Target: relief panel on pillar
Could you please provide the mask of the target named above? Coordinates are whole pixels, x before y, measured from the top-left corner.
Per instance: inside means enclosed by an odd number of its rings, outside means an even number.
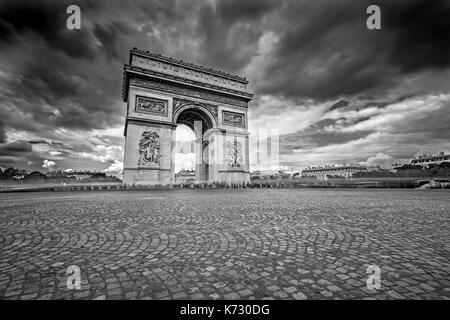
[[[222,124],[225,126],[229,126],[237,128],[245,128],[245,114],[236,112],[222,110]]]
[[[136,95],[136,99],[135,108],[135,112],[140,113],[145,113],[160,116],[167,116],[168,114],[168,101],[164,100]]]
[[[172,98],[163,94],[150,93],[138,88],[133,88],[130,92],[129,108],[128,113],[128,117],[141,119],[144,120],[153,120],[167,122],[171,122],[172,112]]]
[[[161,157],[161,150],[160,137],[158,133],[150,130],[145,130],[142,134],[139,141],[138,150],[138,161],[137,165],[140,167],[151,166],[159,166]]]
[[[231,139],[227,139],[226,144],[226,161],[227,167],[228,169],[237,170],[243,169],[244,165],[243,152],[243,148],[244,144],[235,136]]]

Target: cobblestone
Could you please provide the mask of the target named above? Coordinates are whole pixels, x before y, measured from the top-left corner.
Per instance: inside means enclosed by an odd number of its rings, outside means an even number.
[[[229,189],[209,190],[132,191],[0,194],[0,298],[7,299],[450,299],[450,272],[449,255],[450,240],[449,219],[450,205],[448,191],[388,190],[348,190],[280,189],[268,190]],[[381,267],[381,289],[366,288],[367,269],[371,264]],[[67,268],[74,265],[81,269],[81,290],[67,289]]]

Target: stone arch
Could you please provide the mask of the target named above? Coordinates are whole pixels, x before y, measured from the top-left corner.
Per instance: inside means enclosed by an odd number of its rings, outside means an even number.
[[[197,172],[204,172],[204,179],[198,177],[197,181],[238,182],[249,181],[247,110],[249,101],[253,99],[253,94],[247,91],[247,80],[241,77],[174,59],[134,48],[130,51],[129,62],[124,67],[122,93],[123,101],[127,103],[127,108],[124,132],[125,138],[125,146],[123,180],[125,184],[151,185],[156,184],[169,184],[175,181],[175,165],[174,156],[177,151],[176,138],[176,129],[178,124],[184,124],[194,130],[195,138],[193,143],[194,153],[199,155],[203,152],[208,152],[209,158],[208,167],[201,167]],[[229,140],[239,135],[239,152],[246,162],[238,168],[229,166]],[[193,126],[196,120],[201,121],[201,130]],[[231,137],[227,137],[229,131]]]
[[[217,119],[215,114],[206,106],[200,103],[196,102],[188,102],[183,104],[176,106],[176,110],[174,110],[173,119],[173,123],[180,123],[184,124],[188,126],[195,132],[194,127],[194,121],[202,121],[202,135],[209,129],[217,128]]]
[[[175,112],[174,110],[173,121],[174,124],[183,124],[191,128],[195,135],[194,149],[195,159],[195,163],[196,181],[201,182],[208,182],[210,177],[210,167],[208,161],[209,157],[205,157],[205,152],[208,152],[209,139],[205,133],[215,129],[217,126],[216,118],[209,108],[199,103],[194,103],[190,102],[183,105],[177,105]],[[196,120],[201,122],[201,133],[195,125]]]

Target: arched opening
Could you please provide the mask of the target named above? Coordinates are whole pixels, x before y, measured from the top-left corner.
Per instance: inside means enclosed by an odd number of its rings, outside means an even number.
[[[176,116],[175,122],[180,124],[184,124],[193,130],[197,137],[199,133],[203,134],[209,129],[214,127],[213,121],[209,115],[199,107],[196,106],[192,107],[188,106],[183,108]]]
[[[183,183],[188,182],[195,181],[195,158],[193,144],[195,140],[195,134],[191,128],[184,124],[179,124],[176,129],[175,133],[176,145],[176,151],[174,155],[175,159],[175,181],[178,183]]]
[[[174,116],[174,122],[178,124],[176,131],[176,135],[177,151],[175,155],[175,181],[180,183],[191,182],[194,176],[196,182],[209,182],[210,177],[209,154],[209,140],[205,137],[205,133],[210,129],[215,127],[215,120],[209,113],[200,106],[196,105],[184,106],[177,111]]]

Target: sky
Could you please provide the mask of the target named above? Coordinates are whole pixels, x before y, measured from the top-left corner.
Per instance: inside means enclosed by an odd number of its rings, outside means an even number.
[[[250,81],[249,87],[255,96],[249,107],[249,129],[251,133],[263,129],[274,129],[279,131],[279,167],[301,169],[305,166],[357,162],[387,166],[424,153],[450,152],[450,0],[422,0],[366,1],[343,0],[323,1],[281,0],[180,1],[174,0],[146,1],[50,1],[0,0],[0,168],[12,166],[44,171],[50,168],[95,170],[115,174],[122,170],[125,105],[121,99],[122,72],[131,48],[136,47],[244,76]],[[366,26],[366,8],[373,3],[381,8],[381,30],[369,30]],[[76,4],[81,8],[81,30],[66,29],[67,5]],[[177,160],[179,169],[184,160]]]

